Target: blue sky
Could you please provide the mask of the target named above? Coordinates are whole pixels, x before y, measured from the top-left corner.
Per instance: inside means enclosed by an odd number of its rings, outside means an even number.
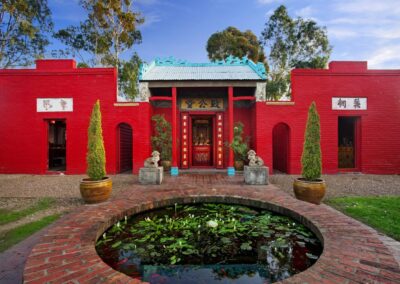
[[[242,30],[250,29],[259,37],[268,18],[280,4],[284,4],[292,17],[301,17],[315,20],[319,25],[327,28],[330,42],[333,47],[331,60],[367,60],[371,69],[400,69],[400,0],[260,0],[135,0],[134,7],[144,15],[146,22],[140,28],[143,38],[143,43],[132,48],[146,61],[150,61],[157,57],[173,56],[195,62],[208,62],[207,53],[205,47],[207,40],[212,33],[222,30],[229,26],[234,26]],[[76,25],[86,17],[83,9],[79,7],[78,0],[47,0],[52,11],[56,29],[62,28],[68,25]],[[54,39],[50,48],[63,48],[61,44]],[[128,51],[124,56],[128,57],[132,51]]]

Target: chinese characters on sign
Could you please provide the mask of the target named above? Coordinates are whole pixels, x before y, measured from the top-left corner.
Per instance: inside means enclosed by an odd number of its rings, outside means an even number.
[[[73,99],[71,98],[38,98],[37,101],[37,112],[72,112],[73,110]]]
[[[181,154],[182,160],[182,168],[188,168],[189,166],[189,127],[188,129],[189,123],[189,118],[187,114],[183,114],[182,117],[181,122],[182,120],[182,127],[181,125],[182,131],[182,156]]]
[[[223,104],[223,99],[221,98],[185,98],[181,100],[181,102],[180,106],[182,110],[211,110],[209,109],[215,110],[219,109],[217,110],[223,109],[224,105]]]
[[[335,110],[367,110],[367,98],[343,98],[335,97],[333,98],[332,99],[332,109]]]

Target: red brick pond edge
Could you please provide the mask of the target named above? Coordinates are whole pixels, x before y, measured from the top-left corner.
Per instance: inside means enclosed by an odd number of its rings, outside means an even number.
[[[219,202],[259,207],[289,216],[311,229],[323,243],[323,252],[317,262],[307,270],[284,280],[278,283],[400,283],[400,266],[388,248],[380,239],[377,233],[353,219],[348,217],[325,205],[315,205],[296,200],[272,185],[264,186],[224,185],[195,187],[174,184],[168,187],[146,186],[135,185],[112,201],[97,205],[86,205],[62,219],[42,237],[41,241],[34,247],[28,258],[24,271],[24,283],[144,283],[114,270],[102,261],[95,251],[96,240],[101,236],[103,232],[117,221],[127,216],[152,209],[182,203]]]

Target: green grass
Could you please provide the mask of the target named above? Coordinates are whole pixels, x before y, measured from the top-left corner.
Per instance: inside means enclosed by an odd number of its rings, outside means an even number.
[[[2,225],[13,222],[40,211],[45,210],[51,207],[55,202],[55,200],[51,198],[42,198],[44,199],[40,199],[37,203],[32,206],[22,210],[18,211],[13,211],[2,209],[0,211],[0,225]]]
[[[400,196],[387,196],[385,197],[346,197],[330,199],[326,201],[327,204],[360,221],[393,238],[400,241]]]
[[[5,233],[4,235],[0,236],[0,253],[6,250],[15,244],[23,240],[29,236],[50,224],[59,218],[60,216],[59,214],[47,216],[37,221],[33,222],[20,226]]]

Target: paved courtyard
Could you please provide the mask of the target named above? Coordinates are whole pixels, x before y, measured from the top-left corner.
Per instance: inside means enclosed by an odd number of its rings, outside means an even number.
[[[239,175],[232,178],[225,175],[198,175],[186,174],[176,178],[167,176],[164,184],[160,186],[144,186],[138,185],[136,176],[128,175],[113,176],[114,190],[112,201],[97,205],[82,205],[79,195],[78,183],[81,176],[37,176],[9,175],[0,176],[0,206],[6,206],[18,200],[34,197],[52,196],[71,206],[67,208],[74,212],[64,217],[46,231],[46,235],[33,250],[25,269],[25,280],[29,283],[39,283],[46,282],[61,283],[71,281],[78,283],[93,283],[114,281],[124,283],[133,281],[125,276],[115,272],[101,261],[94,250],[94,241],[111,223],[125,215],[158,206],[171,204],[175,202],[226,201],[235,203],[239,201],[251,205],[267,204],[268,208],[287,214],[310,226],[324,241],[324,251],[317,264],[308,270],[284,281],[286,283],[296,283],[304,281],[311,283],[395,283],[400,281],[400,248],[398,243],[325,205],[317,206],[298,201],[291,197],[291,184],[292,176],[276,175],[269,179],[282,189],[271,186],[245,186],[242,181],[243,177]],[[325,176],[328,181],[328,196],[361,195],[399,195],[400,176],[353,175]],[[0,263],[8,259],[8,268],[22,272],[24,257],[41,237],[42,232],[1,255]],[[0,284],[7,271],[4,265],[0,273]],[[370,189],[362,185],[372,183],[375,187]],[[20,258],[18,263],[11,262],[15,257]],[[8,279],[18,279],[15,275]]]

